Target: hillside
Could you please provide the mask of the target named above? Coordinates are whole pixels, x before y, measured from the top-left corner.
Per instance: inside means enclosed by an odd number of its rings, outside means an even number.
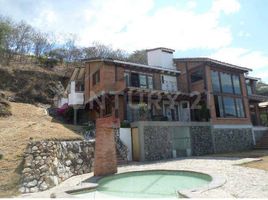
[[[61,139],[62,140],[81,139],[81,137],[78,133],[79,128],[71,125],[65,125],[58,123],[48,116],[44,109],[33,105],[22,103],[18,103],[10,102],[11,108],[12,116],[4,118],[0,118],[0,152],[3,156],[3,158],[0,157],[0,197],[5,197],[15,195],[18,193],[18,188],[20,165],[22,161],[22,155],[29,140],[31,138],[34,140]]]
[[[55,94],[64,93],[64,88],[68,82],[68,80],[72,70],[72,68],[68,68],[60,66],[53,68],[44,68],[34,65],[13,64],[15,65],[7,66],[0,65],[0,91],[4,92],[12,101],[28,103],[35,103],[37,102],[47,104],[52,104]]]
[[[260,82],[258,83],[256,89],[257,87],[257,92],[259,95],[263,95],[268,96],[268,85],[262,82]]]

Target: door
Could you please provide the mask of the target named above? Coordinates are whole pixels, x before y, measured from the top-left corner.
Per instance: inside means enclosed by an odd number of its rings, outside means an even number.
[[[131,129],[132,141],[132,160],[135,161],[139,161],[140,159],[140,150],[139,137],[138,128],[133,128]]]
[[[191,121],[190,120],[190,105],[188,101],[184,101],[180,102],[180,121],[187,122]]]

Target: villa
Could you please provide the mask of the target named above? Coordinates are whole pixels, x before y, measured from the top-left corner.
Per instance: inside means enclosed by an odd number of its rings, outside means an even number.
[[[122,126],[129,125],[128,132],[121,138],[130,152],[129,160],[139,161],[164,159],[181,156],[200,155],[251,149],[268,134],[268,129],[263,124],[263,116],[267,119],[266,105],[267,97],[256,94],[256,83],[260,79],[248,76],[251,69],[208,58],[173,58],[174,50],[161,47],[147,50],[148,65],[105,58],[97,58],[84,60],[86,66],[79,68],[75,68],[66,91],[66,97],[57,102],[60,107],[65,103],[74,108],[74,123],[86,121],[94,121],[98,118],[112,115],[120,119]]]

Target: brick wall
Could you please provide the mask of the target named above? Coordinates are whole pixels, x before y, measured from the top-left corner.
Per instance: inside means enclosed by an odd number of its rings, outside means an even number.
[[[120,124],[119,119],[117,119],[113,117],[107,117],[105,118],[98,118],[96,121],[96,133],[95,150],[94,175],[97,176],[102,176],[112,174],[117,172],[117,165],[116,150],[114,132],[114,127],[120,127]]]

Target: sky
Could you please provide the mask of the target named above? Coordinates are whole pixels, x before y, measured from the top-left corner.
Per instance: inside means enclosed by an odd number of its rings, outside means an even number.
[[[176,50],[174,57],[208,57],[244,67],[252,68],[254,70],[249,75],[262,78],[263,81],[268,82],[268,1],[264,0],[145,0],[37,0],[0,0],[0,14],[4,16],[8,16],[17,21],[23,20],[40,30],[46,32],[53,32],[59,36],[71,33],[77,35],[77,45],[82,46],[89,46],[95,41],[117,48],[123,49],[130,53],[135,50],[159,47],[166,47]]]

